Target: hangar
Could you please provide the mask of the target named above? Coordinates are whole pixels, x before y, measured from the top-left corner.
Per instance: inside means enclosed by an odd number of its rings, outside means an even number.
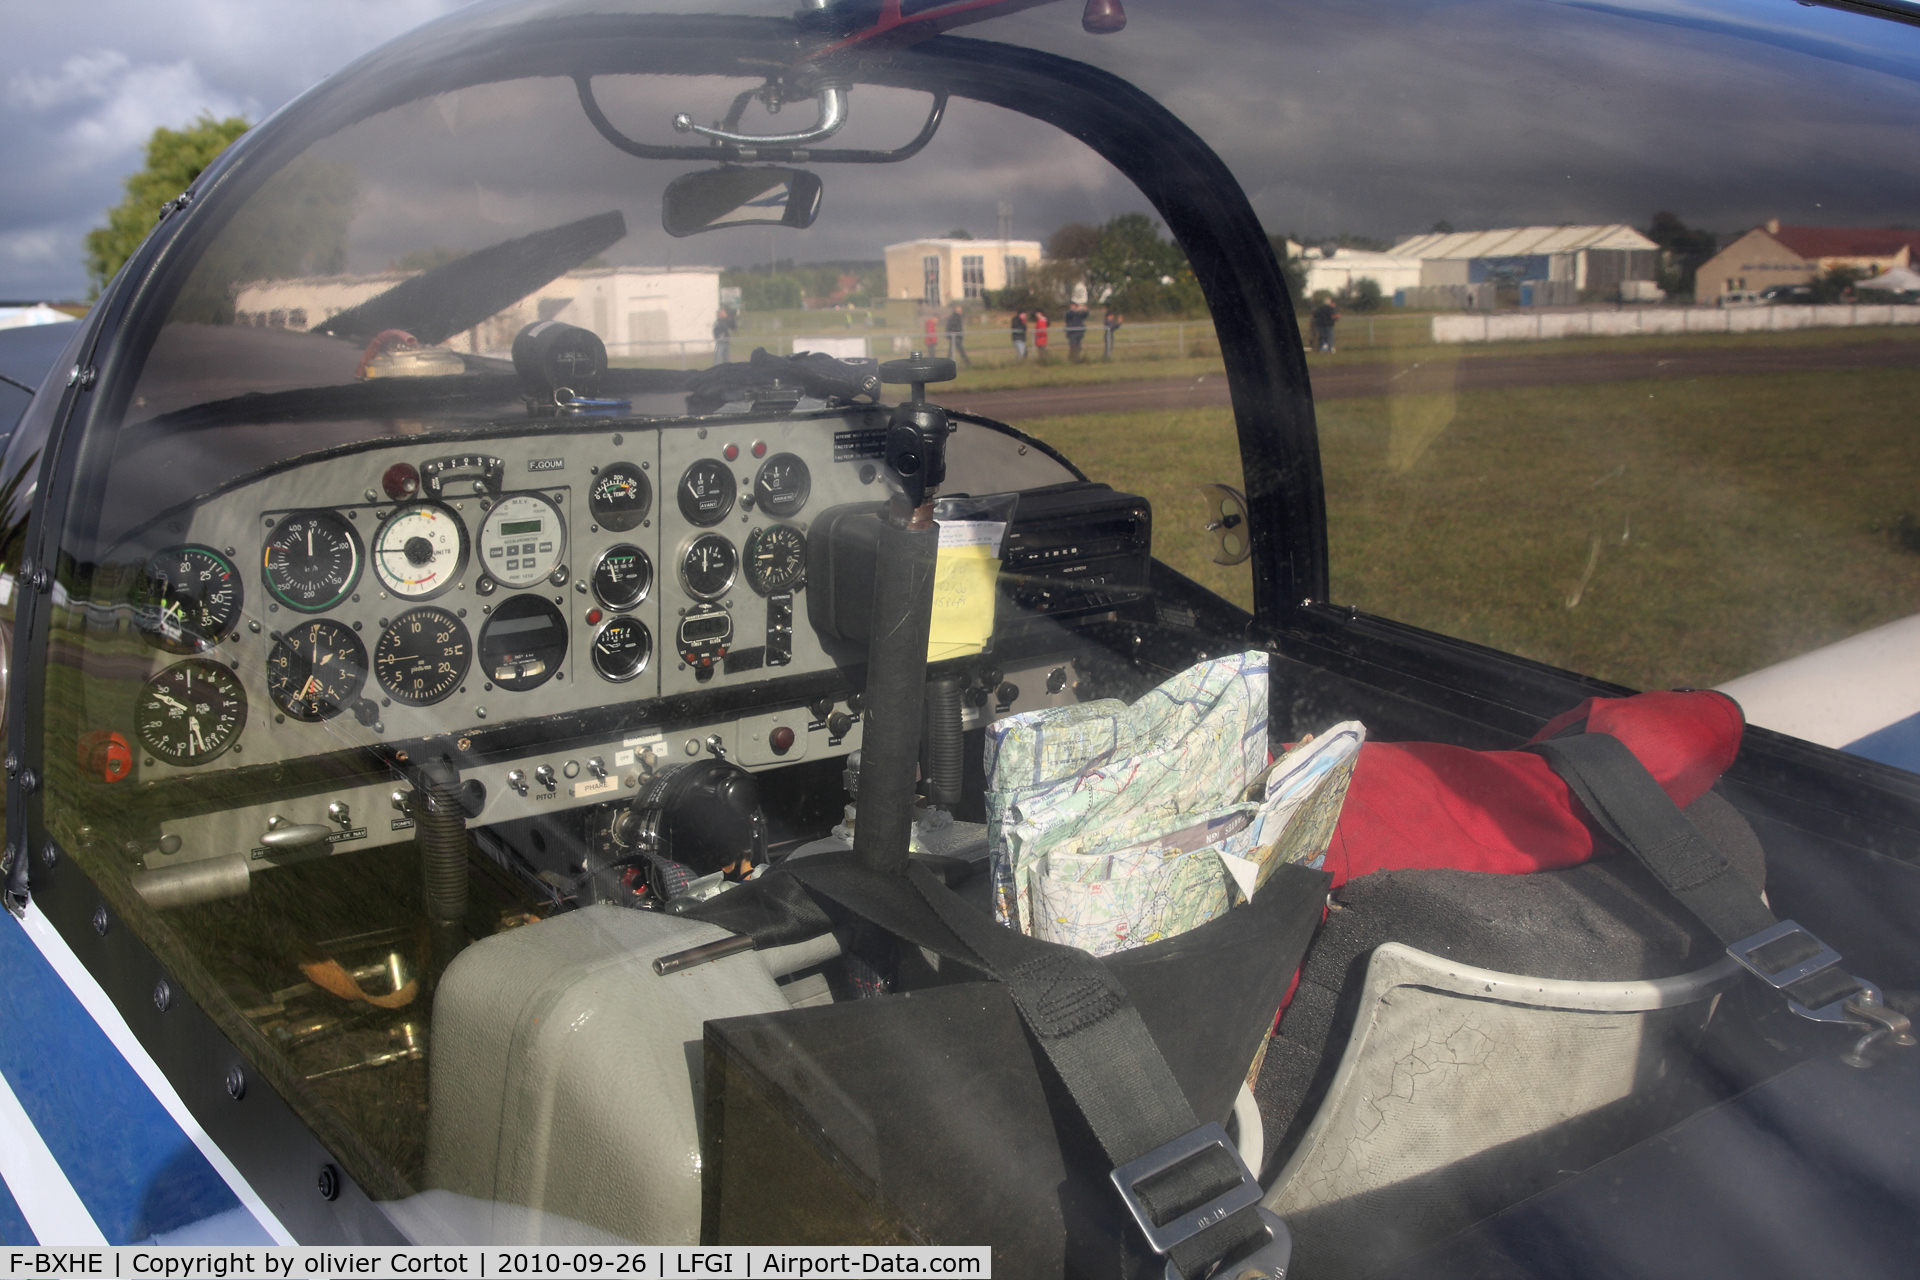
[[[1434,232],[1405,239],[1393,246],[1393,255],[1421,259],[1421,287],[1488,285],[1514,287],[1531,284],[1533,300],[1572,303],[1593,291],[1617,295],[1623,282],[1656,279],[1660,256],[1657,243],[1625,224],[1526,227],[1464,232]]]

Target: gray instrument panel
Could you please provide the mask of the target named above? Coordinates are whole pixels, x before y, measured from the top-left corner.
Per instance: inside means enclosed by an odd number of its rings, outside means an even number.
[[[295,466],[218,494],[145,538],[135,555],[194,545],[224,552],[237,569],[243,597],[236,618],[204,656],[232,669],[245,693],[247,710],[231,749],[200,764],[175,766],[136,741],[136,775],[150,778],[299,758],[377,742],[429,737],[507,721],[818,671],[834,665],[805,623],[804,580],[762,596],[751,583],[746,559],[753,537],[786,525],[761,558],[763,573],[788,574],[813,515],[831,506],[882,497],[872,464],[849,441],[885,423],[878,410],[839,415],[549,432],[451,442],[428,434]],[[271,697],[267,667],[277,639],[321,619],[351,630],[365,650],[368,670],[361,699],[316,722],[289,713]],[[358,578],[333,606],[305,612],[280,602],[269,589],[262,564],[275,527],[317,511],[338,517],[361,544]],[[437,629],[451,616],[465,633],[465,672],[452,656],[412,687],[418,706],[382,684],[381,640],[410,614]],[[651,505],[639,526],[617,531],[597,525],[588,497],[598,477],[616,462],[639,468],[651,487]],[[552,614],[565,620],[563,657],[489,669],[480,661],[481,640]],[[643,599],[619,610],[598,599],[592,577],[603,556],[620,546],[638,547],[651,564],[651,584]],[[642,625],[652,645],[645,667],[629,679],[608,679],[591,660],[596,636],[620,618]],[[506,568],[501,530],[531,527],[522,517],[543,512],[558,516],[556,547],[538,546],[540,578],[519,589],[502,584],[528,577]],[[428,540],[398,536],[421,530],[443,539],[447,514],[459,522],[464,560],[444,549],[420,571],[448,570],[428,588],[408,585],[405,549]],[[423,477],[418,493],[398,503],[386,497],[389,468],[410,466]],[[155,648],[149,674],[155,676],[185,659]],[[375,567],[385,532],[391,573],[384,579]],[[502,610],[523,620],[487,631]],[[697,646],[683,656],[683,627]],[[776,627],[769,653],[770,602]],[[512,652],[511,637],[490,649]]]

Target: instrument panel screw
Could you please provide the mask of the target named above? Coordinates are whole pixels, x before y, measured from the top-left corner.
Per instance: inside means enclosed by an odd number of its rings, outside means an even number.
[[[236,1065],[227,1070],[225,1081],[226,1089],[230,1097],[236,1101],[240,1100],[244,1097],[246,1090],[246,1075],[240,1066]]]
[[[153,1001],[157,1009],[163,1013],[169,1010],[173,1000],[173,993],[170,984],[164,977],[156,982],[153,994]]]
[[[19,776],[19,785],[23,794],[30,794],[37,789],[38,781],[37,775],[31,767],[20,769]]]
[[[98,905],[93,913],[91,923],[97,935],[105,937],[110,926],[110,919],[107,909],[104,905]]]
[[[330,1202],[336,1200],[340,1191],[340,1177],[337,1169],[331,1164],[325,1164],[319,1170],[316,1182],[316,1188],[323,1199]]]
[[[50,868],[56,864],[59,858],[59,851],[53,840],[49,837],[42,848],[41,858],[44,865]]]

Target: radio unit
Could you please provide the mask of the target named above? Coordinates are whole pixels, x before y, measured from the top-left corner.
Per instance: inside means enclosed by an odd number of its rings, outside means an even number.
[[[1145,605],[1150,572],[1152,515],[1149,502],[1144,497],[1117,492],[1102,483],[1071,482],[1023,492],[1002,546],[1002,625],[1036,617],[1060,620],[1095,613],[1119,612],[1124,616]]]

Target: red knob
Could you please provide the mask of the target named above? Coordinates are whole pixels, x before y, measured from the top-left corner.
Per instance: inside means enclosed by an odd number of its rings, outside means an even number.
[[[795,740],[795,734],[792,728],[783,725],[774,728],[769,735],[769,744],[773,752],[777,755],[785,755],[792,747]]]

